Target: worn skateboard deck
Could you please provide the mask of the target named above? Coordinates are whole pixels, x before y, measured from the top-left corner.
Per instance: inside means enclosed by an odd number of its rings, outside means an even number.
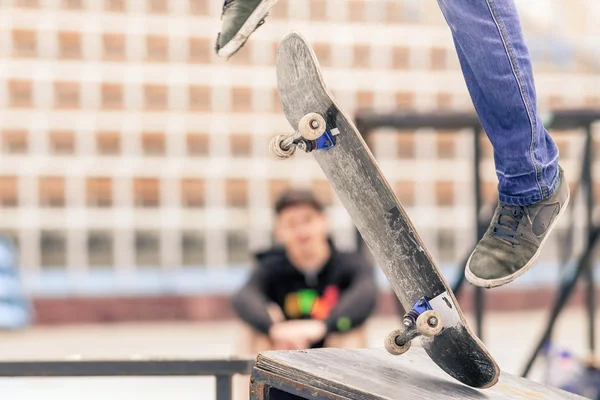
[[[316,149],[311,152],[331,184],[369,248],[374,258],[387,277],[394,291],[406,310],[410,310],[418,300],[424,297],[428,299],[432,308],[441,314],[444,328],[438,335],[431,337],[420,336],[422,345],[429,356],[441,369],[459,381],[472,387],[483,388],[491,387],[498,381],[500,369],[488,351],[468,326],[451,289],[430,255],[398,199],[387,182],[371,152],[354,125],[337,104],[327,89],[322,77],[316,56],[308,43],[300,34],[293,32],[285,37],[279,45],[276,66],[278,90],[284,112],[293,129],[297,129],[299,121],[309,113],[318,113],[326,120],[328,139],[325,145],[330,145],[333,138],[334,146],[324,149]]]

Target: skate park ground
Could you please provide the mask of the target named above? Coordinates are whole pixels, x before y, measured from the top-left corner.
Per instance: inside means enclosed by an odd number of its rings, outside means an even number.
[[[53,326],[35,326],[25,331],[0,333],[0,353],[3,359],[63,359],[77,355],[86,358],[129,358],[133,356],[154,356],[180,358],[223,358],[234,355],[240,332],[240,322],[232,320],[224,322],[198,323],[153,323]],[[76,400],[84,397],[88,400],[129,400],[133,399],[156,400],[176,397],[177,400],[196,399],[210,400],[215,398],[215,378],[207,377],[158,378],[148,377],[104,378],[0,378],[0,398]],[[487,313],[484,322],[484,337],[486,344],[504,371],[519,375],[546,322],[547,311],[536,311],[501,313]],[[584,357],[587,344],[587,330],[585,310],[571,307],[562,314],[555,329],[554,343]],[[369,347],[380,347],[385,335],[397,326],[399,320],[394,317],[374,317],[367,324]],[[529,378],[535,381],[541,381],[543,372],[543,362],[538,362]],[[468,320],[474,326],[473,316],[469,313]]]

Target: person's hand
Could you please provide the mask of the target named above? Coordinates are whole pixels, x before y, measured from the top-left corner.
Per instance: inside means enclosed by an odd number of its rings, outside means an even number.
[[[299,350],[309,348],[311,344],[323,339],[326,333],[326,326],[324,322],[319,320],[292,320],[273,325],[269,332],[269,336],[276,348],[288,350]]]

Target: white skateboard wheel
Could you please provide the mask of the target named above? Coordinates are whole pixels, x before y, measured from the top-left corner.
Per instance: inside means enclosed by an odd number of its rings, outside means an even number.
[[[289,137],[289,135],[281,134],[272,138],[269,144],[269,152],[274,156],[280,159],[286,159],[290,157],[295,153],[296,147],[292,145],[288,148],[284,149],[281,145],[284,140]]]
[[[384,342],[385,348],[390,354],[395,355],[401,355],[410,349],[411,345],[411,340],[408,340],[404,345],[400,346],[396,343],[396,337],[404,335],[405,329],[396,329],[389,333]]]
[[[298,130],[302,137],[308,140],[315,140],[321,136],[322,136],[326,129],[326,123],[323,117],[316,113],[310,113],[301,118],[298,124]]]
[[[419,333],[424,336],[428,337],[432,337],[438,334],[442,331],[443,327],[443,323],[441,315],[437,311],[431,310],[427,310],[418,316],[416,323],[416,327]]]

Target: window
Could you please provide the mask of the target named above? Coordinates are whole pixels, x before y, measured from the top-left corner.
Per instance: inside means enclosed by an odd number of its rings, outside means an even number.
[[[210,0],[189,0],[189,8],[191,13],[193,14],[208,15],[208,1]]]
[[[81,9],[82,7],[82,0],[62,0],[61,3],[62,7],[66,9]]]
[[[86,183],[87,203],[88,207],[112,207],[112,178],[88,178]]]
[[[252,89],[244,87],[234,87],[232,90],[232,111],[237,112],[248,112],[252,111]]]
[[[51,131],[49,134],[50,147],[54,153],[61,154],[73,154],[75,145],[75,137],[74,132],[70,131]]]
[[[107,60],[124,60],[126,52],[125,35],[121,34],[103,34],[103,44],[104,58]]]
[[[415,139],[413,134],[407,132],[403,132],[398,135],[396,135],[398,156],[402,159],[410,159],[414,158],[415,154]]]
[[[227,233],[228,262],[229,263],[244,263],[248,261],[250,257],[248,236],[246,232],[238,231],[231,231]]]
[[[184,231],[182,234],[182,262],[184,266],[199,266],[205,264],[205,240],[203,232],[193,231]]]
[[[154,178],[139,178],[134,180],[134,201],[136,207],[158,207],[160,203],[159,180]]]
[[[32,85],[31,81],[23,80],[9,80],[9,103],[11,107],[31,107],[33,104]]]
[[[251,155],[252,147],[252,138],[250,135],[234,134],[230,136],[231,154],[235,157],[246,157]]]
[[[77,59],[81,58],[82,54],[81,49],[81,32],[58,32],[59,52],[60,58],[67,59]]]
[[[197,63],[208,63],[210,60],[209,56],[210,54],[211,46],[208,38],[189,38],[189,61]]]
[[[333,201],[333,190],[331,185],[328,180],[317,180],[312,183],[312,190],[316,198],[325,206],[330,206]]]
[[[79,84],[72,82],[58,82],[54,84],[55,98],[55,107],[60,108],[66,109],[79,108]]]
[[[396,183],[395,188],[395,193],[399,199],[401,203],[405,206],[413,206],[415,203],[415,181],[401,181]]]
[[[14,2],[15,6],[19,7],[28,8],[34,8],[39,7],[38,0],[14,0]]]
[[[278,180],[271,180],[269,183],[269,191],[270,195],[271,203],[274,204],[282,193],[289,188],[290,184],[290,182],[286,180],[280,180],[282,179]]]
[[[448,159],[453,160],[455,157],[455,148],[456,136],[451,132],[438,132],[437,137],[437,159]]]
[[[370,45],[362,45],[356,44],[353,46],[354,58],[354,64],[355,68],[369,68],[370,64]]]
[[[242,208],[248,206],[248,183],[246,180],[238,179],[231,179],[226,182],[226,201],[228,206],[233,207],[238,207]]]
[[[210,111],[211,99],[211,91],[210,87],[206,86],[199,86],[195,85],[190,87],[189,92],[189,99],[190,109],[197,111]]]
[[[454,183],[451,181],[439,181],[435,183],[436,201],[437,205],[442,206],[450,206],[454,205]]]
[[[188,155],[195,156],[207,156],[209,153],[209,136],[206,134],[199,134],[191,133],[187,135],[186,139],[187,141],[187,145]]]
[[[117,12],[121,12],[125,11],[125,6],[126,0],[105,0],[105,10],[108,11]]]
[[[122,108],[123,94],[123,89],[122,85],[113,83],[103,83],[101,88],[102,100],[102,107],[105,109],[118,109]]]
[[[327,21],[327,2],[324,0],[311,0],[310,5],[310,19],[314,21]]]
[[[158,232],[144,231],[137,231],[135,235],[136,265],[143,267],[153,267],[161,265],[160,258],[160,238]]]
[[[145,105],[146,109],[153,110],[163,110],[167,108],[167,95],[168,97],[167,88],[165,85],[145,85],[144,89],[145,101]]]
[[[47,268],[64,268],[66,265],[66,234],[62,231],[57,231],[43,230],[40,235],[41,261],[41,266]]]
[[[399,46],[395,46],[392,51],[392,69],[408,69],[409,65],[409,50],[407,47]]]
[[[39,181],[39,202],[41,207],[65,207],[65,185],[64,178],[60,177],[41,177]]]
[[[325,66],[331,66],[332,54],[330,45],[326,43],[314,43],[314,49],[315,53],[319,61],[320,65]]]
[[[151,61],[168,61],[168,41],[167,37],[163,36],[152,35],[146,38],[147,58]]]
[[[401,108],[410,108],[414,106],[414,101],[415,97],[414,93],[406,92],[399,92],[395,93],[396,107]]]
[[[142,143],[142,149],[145,155],[152,156],[160,156],[165,154],[165,138],[164,134],[157,132],[150,132],[146,133],[142,133],[141,137]]]
[[[446,68],[446,64],[447,54],[446,49],[442,48],[435,48],[431,49],[431,68],[434,70],[442,70]]]
[[[16,177],[0,177],[0,206],[5,207],[16,207],[18,204],[18,186]]]
[[[3,152],[11,154],[25,154],[28,150],[28,132],[24,130],[2,130]]]
[[[32,57],[36,56],[37,48],[37,35],[34,30],[16,29],[12,31],[13,55],[16,57]]]
[[[119,154],[120,150],[120,136],[118,132],[98,132],[96,135],[96,143],[97,153],[103,155],[115,155]]]
[[[148,12],[153,13],[165,13],[168,11],[167,8],[167,0],[147,0],[147,8]]]
[[[200,179],[183,179],[181,182],[181,200],[184,207],[194,208],[199,207],[203,207],[205,204],[205,185],[204,180]]]
[[[358,91],[356,96],[356,100],[357,108],[361,109],[362,108],[369,108],[373,107],[374,103],[374,93],[371,91]]]
[[[111,267],[114,263],[114,257],[113,236],[111,232],[107,231],[89,231],[87,239],[88,263],[90,267]]]

